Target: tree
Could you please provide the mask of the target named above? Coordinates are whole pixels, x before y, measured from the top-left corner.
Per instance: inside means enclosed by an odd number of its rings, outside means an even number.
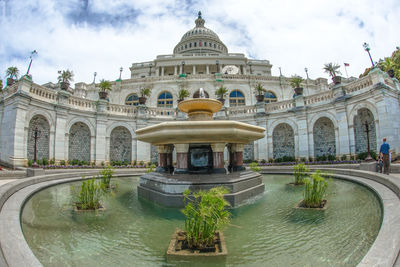
[[[151,93],[151,89],[149,88],[142,88],[140,91],[141,97],[150,97]]]
[[[262,83],[257,83],[255,87],[255,88],[257,95],[265,95],[263,94],[267,91],[266,90],[261,84]]]
[[[187,97],[189,97],[190,94],[189,91],[184,88],[181,88],[178,92],[178,100],[182,101],[183,100]]]
[[[18,79],[19,71],[17,67],[9,67],[6,71],[6,76],[10,76],[11,79]]]
[[[227,88],[222,85],[216,90],[215,94],[219,97],[217,98],[223,99],[224,97],[225,96],[226,96],[228,92]]]
[[[68,83],[68,84],[73,81],[73,77],[74,75],[73,71],[71,71],[67,69],[68,70],[63,70],[61,74],[59,75],[58,79],[59,83]]]
[[[101,91],[106,92],[106,91],[110,91],[112,90],[112,86],[111,82],[106,80],[102,79],[100,82],[99,86]]]
[[[304,80],[301,76],[297,75],[293,75],[290,80],[290,84],[292,88],[297,88],[301,87],[301,84]]]
[[[325,64],[324,65],[324,66],[323,70],[327,73],[333,78],[337,76],[339,73],[339,75],[341,74],[339,70],[340,66],[340,65],[332,63],[327,63]]]

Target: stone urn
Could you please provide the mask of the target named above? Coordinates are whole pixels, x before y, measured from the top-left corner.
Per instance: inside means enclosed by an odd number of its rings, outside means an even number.
[[[341,81],[342,77],[340,76],[335,76],[332,78],[332,82],[333,81],[335,85],[340,84],[341,84]]]
[[[140,105],[145,105],[147,100],[147,98],[145,97],[139,97],[138,100]]]
[[[256,98],[257,102],[263,102],[264,100],[264,95],[256,95]]]
[[[302,87],[298,87],[294,89],[296,96],[303,95],[303,88]]]
[[[390,78],[394,78],[395,74],[393,69],[391,69],[387,71],[388,74]]]
[[[67,82],[61,82],[60,85],[61,89],[67,91],[69,87],[70,84]]]
[[[7,83],[6,81],[7,86],[10,86],[14,84],[15,80],[12,78],[7,78]]]
[[[104,91],[100,91],[99,94],[99,98],[102,100],[106,100],[108,96],[108,92]]]

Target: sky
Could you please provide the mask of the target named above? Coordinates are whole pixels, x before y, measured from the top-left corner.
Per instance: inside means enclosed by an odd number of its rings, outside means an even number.
[[[322,69],[325,63],[333,62],[341,65],[342,75],[347,76],[342,63],[351,64],[347,69],[348,75],[356,77],[371,65],[367,52],[363,48],[362,44],[366,42],[370,45],[373,61],[389,56],[400,44],[400,0],[383,0],[379,1],[365,0],[250,0],[246,1],[228,0],[95,0],[0,0],[0,78],[5,79],[6,69],[11,66],[17,66],[21,74],[25,74],[29,64],[31,51],[35,50],[39,53],[34,56],[30,72],[35,83],[57,82],[58,71],[69,69],[75,73],[74,82],[92,83],[93,73],[97,72],[96,82],[101,79],[112,80],[118,79],[120,66],[123,68],[122,79],[130,78],[129,67],[134,63],[154,60],[157,55],[171,54],[184,33],[195,26],[198,11],[202,12],[206,27],[216,32],[228,48],[229,53],[242,53],[253,59],[268,59],[272,65],[272,75],[279,76],[279,66],[284,76],[289,77],[296,74],[306,78],[305,67],[310,78],[329,77]]]

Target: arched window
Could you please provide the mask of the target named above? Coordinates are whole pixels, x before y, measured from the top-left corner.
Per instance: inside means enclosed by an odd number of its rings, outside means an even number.
[[[229,102],[231,107],[236,106],[244,106],[245,104],[245,98],[243,94],[243,93],[238,90],[235,90],[231,92],[229,96]]]
[[[277,102],[277,98],[275,94],[273,92],[269,91],[267,91],[264,96],[264,100],[266,104],[267,103]]]
[[[125,104],[128,105],[132,105],[137,106],[139,104],[138,97],[136,94],[133,94],[129,95],[126,99]]]
[[[172,108],[173,104],[173,97],[171,93],[164,91],[166,92],[162,92],[158,97],[157,107],[161,107]]]

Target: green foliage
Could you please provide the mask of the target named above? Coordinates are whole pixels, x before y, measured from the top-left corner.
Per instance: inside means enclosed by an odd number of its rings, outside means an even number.
[[[222,99],[226,96],[228,92],[227,88],[222,85],[215,91],[215,95],[219,98]]]
[[[28,164],[27,162],[29,168],[30,167],[33,165],[33,160],[28,160]]]
[[[154,164],[148,164],[146,167],[146,173],[154,172],[154,171],[156,167],[157,166],[153,163]]]
[[[216,231],[220,230],[230,222],[230,212],[225,209],[230,204],[224,199],[224,195],[230,191],[223,187],[216,187],[206,191],[201,191],[191,194],[190,190],[185,190],[184,195],[185,208],[181,211],[185,216],[185,228],[188,244],[190,248],[194,248],[201,249],[205,247],[213,245],[213,241]]]
[[[112,89],[112,83],[109,81],[102,79],[100,82],[99,86],[101,91],[105,92],[107,91],[111,91]]]
[[[333,63],[327,63],[325,65],[324,63],[324,67],[323,70],[331,76],[332,78],[337,76],[339,74],[340,76],[341,72],[339,71],[340,65]]]
[[[69,83],[73,81],[73,77],[74,75],[73,71],[66,69],[68,70],[63,70],[59,76],[58,77],[58,82],[60,82]]]
[[[267,162],[265,161],[267,160],[263,159],[259,162],[265,164]]]
[[[102,186],[106,189],[110,188],[110,183],[114,173],[114,169],[109,165],[100,171],[101,178],[101,182]]]
[[[265,95],[263,94],[267,91],[266,90],[262,85],[261,83],[257,83],[255,87],[256,94],[259,95]]]
[[[12,79],[18,79],[19,73],[19,71],[17,67],[13,66],[11,67],[9,67],[6,71],[6,76],[8,76]]]
[[[255,172],[259,172],[261,171],[261,167],[259,166],[257,162],[251,162],[249,166],[251,170]]]
[[[60,165],[65,166],[66,166],[66,161],[65,160],[61,160],[60,163]]]
[[[190,96],[190,95],[189,91],[184,88],[181,88],[178,92],[178,100],[183,100],[188,97]]]
[[[54,159],[50,159],[49,162],[50,165],[54,165],[55,163],[55,159],[53,158]]]
[[[309,169],[305,164],[298,164],[293,167],[294,169],[295,183],[296,185],[303,184],[304,184],[304,181],[310,170]]]
[[[3,82],[0,78],[0,92],[2,92],[3,86]]]
[[[347,160],[347,156],[346,155],[342,155],[340,159],[343,161]]]
[[[290,156],[283,156],[282,158],[278,158],[274,160],[276,163],[287,162],[294,162],[295,160],[295,158]]]
[[[142,97],[150,97],[151,93],[151,89],[149,88],[142,88],[140,91],[141,98]]]
[[[43,164],[42,160],[38,159],[37,161],[36,159],[36,163],[39,165],[43,165]]]
[[[368,152],[362,152],[358,154],[356,155],[358,156],[356,156],[358,160],[365,160],[367,157],[368,156]],[[370,151],[370,153],[371,157],[375,160],[377,160],[377,153],[374,151]]]
[[[301,84],[304,80],[301,76],[297,75],[293,75],[295,76],[292,76],[290,80],[290,84],[292,88],[297,88],[301,87]]]
[[[135,159],[133,162],[134,167],[135,165],[136,167],[137,162]]]
[[[89,164],[89,162],[87,161],[81,161],[77,159],[72,159],[74,160],[70,160],[68,161],[69,165],[82,166],[88,166]]]
[[[49,166],[49,163],[48,159],[44,158],[42,158],[42,164],[47,166],[48,164]]]
[[[81,210],[98,209],[100,206],[100,201],[103,194],[103,191],[101,183],[96,181],[95,178],[91,178],[93,179],[81,181],[83,182],[82,183],[79,195],[79,200]]]
[[[141,161],[140,160],[139,165],[143,166],[145,164],[143,163],[145,162]]]
[[[321,175],[321,173],[318,169],[315,173],[311,175],[311,181],[310,179],[306,179],[304,180],[305,184],[304,193],[304,204],[306,207],[315,208],[320,207],[327,190],[328,184],[325,180]]]

